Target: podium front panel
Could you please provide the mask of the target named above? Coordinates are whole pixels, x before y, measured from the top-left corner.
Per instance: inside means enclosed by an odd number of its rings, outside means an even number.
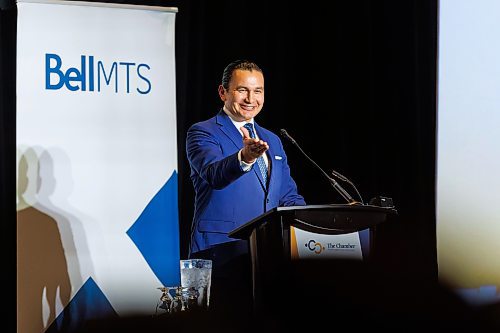
[[[368,258],[370,251],[370,229],[361,230],[363,231],[341,234],[320,234],[303,230],[297,227],[290,226],[290,246],[291,260],[318,259],[338,259],[361,260]]]

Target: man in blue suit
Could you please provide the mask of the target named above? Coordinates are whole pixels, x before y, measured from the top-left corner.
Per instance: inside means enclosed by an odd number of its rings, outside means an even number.
[[[215,245],[236,240],[228,237],[227,233],[271,209],[280,206],[306,205],[304,199],[297,192],[297,187],[291,176],[283,146],[278,136],[257,124],[254,119],[264,105],[264,79],[262,71],[255,63],[240,60],[233,62],[226,67],[223,74],[222,83],[219,87],[219,96],[225,105],[216,116],[205,121],[194,124],[188,131],[186,148],[191,170],[191,177],[195,191],[195,208],[191,241],[191,252],[195,253],[209,248]],[[247,124],[252,124],[249,130],[243,126]]]
[[[233,297],[230,284],[240,278],[245,279],[249,262],[247,241],[236,240],[227,236],[229,232],[264,213],[278,206],[306,205],[303,197],[298,194],[296,184],[292,178],[282,143],[278,136],[257,124],[254,119],[261,110],[264,103],[264,78],[262,70],[253,62],[240,60],[230,63],[224,70],[221,84],[218,89],[219,95],[224,104],[223,108],[212,118],[195,124],[188,130],[186,146],[187,154],[191,169],[191,177],[195,191],[195,208],[191,234],[190,257],[212,259],[214,266],[212,278],[225,277],[220,287],[227,291],[226,297]],[[239,257],[244,257],[244,264],[234,264]]]

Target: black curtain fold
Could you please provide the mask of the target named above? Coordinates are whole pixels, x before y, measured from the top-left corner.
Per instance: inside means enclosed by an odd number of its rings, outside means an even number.
[[[16,77],[15,73],[16,45],[16,22],[17,12],[13,2],[3,0],[0,4],[0,207],[2,227],[2,237],[4,269],[8,277],[7,287],[4,295],[5,303],[10,305],[4,310],[6,318],[12,318],[12,321],[7,320],[6,325],[10,331],[15,330],[17,312],[15,306],[17,302],[15,274],[9,274],[16,271],[16,182],[15,107]]]

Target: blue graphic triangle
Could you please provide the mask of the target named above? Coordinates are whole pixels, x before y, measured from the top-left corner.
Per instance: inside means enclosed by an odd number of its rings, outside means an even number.
[[[48,328],[45,333],[63,333],[79,332],[87,321],[112,318],[117,318],[118,316],[108,300],[101,290],[92,278],[90,277],[80,289],[52,324]]]
[[[180,258],[178,204],[178,181],[175,169],[170,178],[149,203],[136,221],[129,229],[127,233],[139,250],[147,262],[154,273],[161,282],[163,286],[175,286],[180,285],[180,269],[179,262]]]

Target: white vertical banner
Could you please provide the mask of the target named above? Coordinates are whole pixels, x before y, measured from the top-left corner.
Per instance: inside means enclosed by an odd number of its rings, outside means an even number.
[[[79,2],[49,1],[18,1],[17,56],[17,118],[18,212],[17,216],[18,296],[18,332],[29,333],[75,328],[87,319],[128,314],[154,314],[160,295],[158,287],[179,284],[179,248],[177,198],[177,150],[175,60],[175,22],[176,8],[170,8]]]

